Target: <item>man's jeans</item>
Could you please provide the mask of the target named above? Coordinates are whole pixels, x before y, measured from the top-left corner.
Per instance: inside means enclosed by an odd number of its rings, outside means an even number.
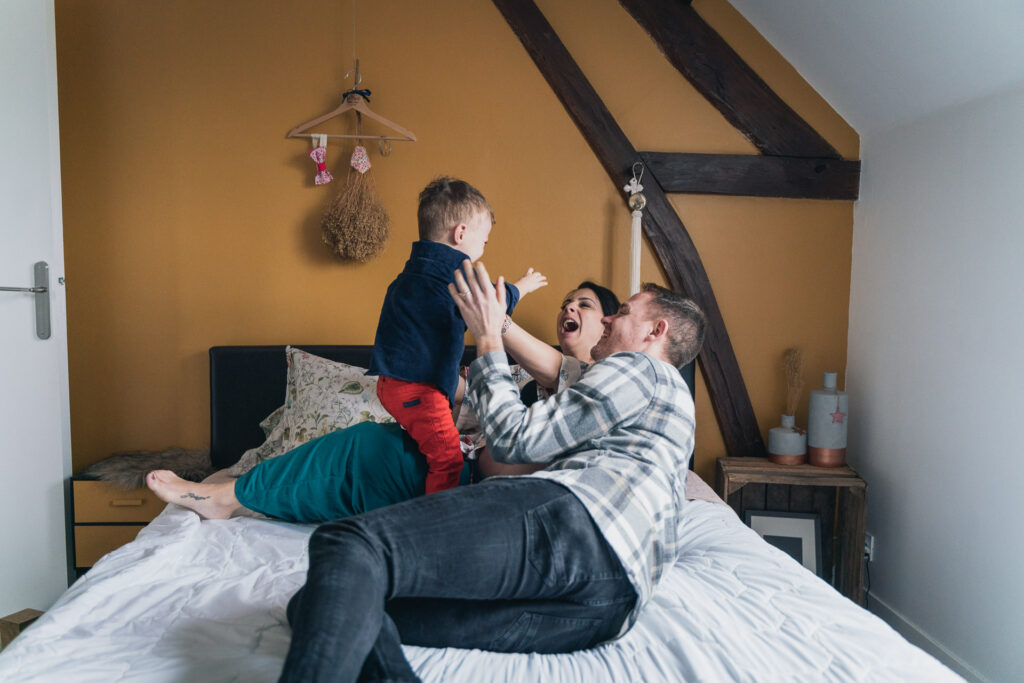
[[[579,500],[561,485],[536,477],[517,477],[446,491],[320,526],[310,539],[310,566],[306,583],[287,606],[293,634],[281,681],[418,680],[401,651],[400,642],[421,646],[473,648],[503,652],[567,652],[587,648],[616,636],[636,602],[636,594],[619,561]]]

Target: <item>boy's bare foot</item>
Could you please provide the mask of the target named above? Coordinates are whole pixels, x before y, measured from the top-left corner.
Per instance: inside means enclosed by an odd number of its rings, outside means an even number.
[[[207,519],[228,519],[235,510],[241,507],[234,495],[234,481],[218,484],[200,484],[185,480],[168,470],[156,470],[148,473],[146,479],[147,486],[164,502],[176,504],[191,509]]]

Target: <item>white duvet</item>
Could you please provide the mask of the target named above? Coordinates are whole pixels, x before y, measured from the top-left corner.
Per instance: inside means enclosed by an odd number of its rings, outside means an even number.
[[[564,655],[512,655],[453,649],[405,648],[412,665],[426,682],[525,681],[616,681],[936,681],[960,679],[928,655],[907,642],[882,621],[851,602],[786,555],[763,542],[724,505],[691,500],[681,523],[682,551],[634,626],[623,638],[588,651]],[[314,527],[250,518],[203,522],[193,513],[172,504],[131,543],[106,556],[68,590],[50,610],[0,654],[0,681],[144,681],[149,682],[276,681],[291,637],[284,613],[288,599],[304,581],[307,537]]]

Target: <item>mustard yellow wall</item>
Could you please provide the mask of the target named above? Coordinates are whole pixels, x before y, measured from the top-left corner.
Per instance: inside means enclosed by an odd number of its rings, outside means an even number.
[[[516,277],[530,265],[549,275],[551,286],[525,299],[516,313],[519,323],[554,342],[554,312],[564,293],[585,277],[607,283],[623,296],[628,288],[628,217],[620,190],[609,178],[495,7],[484,0],[357,2],[354,40],[351,1],[149,0],[56,0],[73,450],[76,471],[118,450],[208,444],[207,348],[223,344],[371,343],[385,286],[401,268],[415,235],[416,194],[439,173],[465,177],[485,192],[498,218],[484,259],[493,273]],[[806,381],[815,386],[822,370],[845,370],[852,203],[678,196],[672,200],[695,241],[712,282],[763,432],[777,422],[784,395],[779,359],[784,348],[798,344],[807,353]],[[637,149],[751,154],[755,150],[677,73],[615,0],[544,0],[539,4]],[[338,263],[319,242],[319,216],[341,183],[316,187],[307,142],[284,138],[286,130],[336,107],[357,50],[374,110],[417,133],[419,143],[396,143],[389,159],[370,149],[377,189],[393,221],[393,237],[380,257],[365,266]],[[858,157],[858,137],[724,0],[696,0],[695,7],[787,101],[848,158]],[[698,383],[697,469],[707,479],[724,448],[702,383]],[[349,148],[332,142],[327,167],[344,178]],[[649,251],[644,255],[644,279],[665,281]],[[333,131],[351,130],[352,120],[335,121]]]

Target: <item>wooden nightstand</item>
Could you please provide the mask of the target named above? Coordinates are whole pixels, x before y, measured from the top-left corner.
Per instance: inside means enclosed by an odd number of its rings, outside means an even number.
[[[133,540],[140,530],[163,510],[166,504],[158,499],[148,488],[129,490],[116,488],[103,481],[72,478],[72,495],[74,515],[74,546],[75,566],[80,576],[105,554]]]
[[[864,605],[864,546],[867,484],[849,467],[825,468],[808,465],[779,466],[763,458],[726,458],[718,458],[716,472],[716,491],[743,520],[747,510],[811,513],[817,514],[820,520],[822,561],[826,577],[834,575],[832,583],[837,590],[859,604]]]

